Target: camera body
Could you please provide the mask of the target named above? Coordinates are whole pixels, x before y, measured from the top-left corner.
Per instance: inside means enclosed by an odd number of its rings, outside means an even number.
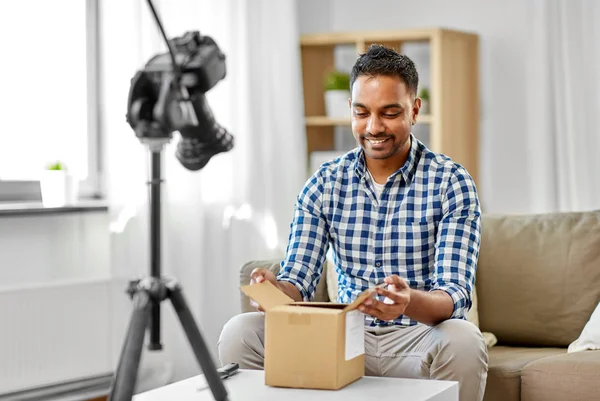
[[[220,81],[226,77],[226,69],[225,56],[212,38],[208,36],[201,36],[198,31],[191,31],[170,41],[175,51],[175,59],[182,73],[181,82],[191,93],[198,91],[204,94],[214,87]],[[147,63],[144,70],[156,84],[160,84],[163,73],[169,73],[173,71],[170,55],[166,52],[152,57]]]
[[[233,146],[233,137],[217,123],[204,95],[226,76],[225,56],[212,38],[208,36],[201,36],[198,31],[190,31],[179,37],[170,40],[174,53],[176,68],[172,65],[172,59],[169,52],[154,56],[146,64],[143,70],[137,72],[131,83],[128,101],[127,121],[139,139],[150,144],[171,140],[173,132],[178,131],[183,136],[177,147],[177,158],[187,169],[196,170],[204,167],[212,155],[230,150]]]

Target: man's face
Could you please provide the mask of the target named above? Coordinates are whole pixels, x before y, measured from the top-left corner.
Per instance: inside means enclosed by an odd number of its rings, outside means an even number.
[[[353,84],[351,97],[352,127],[353,135],[364,150],[367,157],[374,159],[386,159],[397,155],[408,146],[412,126],[416,119],[420,105],[420,99],[414,100],[408,90],[406,85],[400,78],[385,76],[359,76]]]

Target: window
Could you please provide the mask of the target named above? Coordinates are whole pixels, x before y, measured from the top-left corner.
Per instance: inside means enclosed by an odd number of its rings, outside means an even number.
[[[97,0],[9,0],[0,2],[0,48],[2,52],[0,104],[3,111],[0,127],[0,181],[36,181],[49,162],[62,161],[72,173],[80,179],[81,196],[95,195],[99,189],[99,140],[98,136],[97,45]]]

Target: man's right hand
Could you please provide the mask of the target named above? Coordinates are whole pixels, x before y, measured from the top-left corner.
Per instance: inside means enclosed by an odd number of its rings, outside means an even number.
[[[251,272],[250,279],[250,285],[257,284],[267,281],[271,282],[274,286],[291,298],[295,301],[301,301],[302,297],[299,291],[293,283],[282,281],[278,281],[275,274],[271,271],[267,269],[261,268],[256,268]],[[258,305],[254,300],[250,300],[251,305],[260,311],[264,313],[264,309]]]
[[[256,268],[251,272],[250,279],[250,285],[257,284],[267,281],[270,281],[275,287],[280,288],[279,283],[277,282],[275,274],[271,271],[267,269],[261,268]],[[250,300],[251,305],[261,312],[264,312],[264,309],[257,304],[254,300]]]
[[[261,283],[265,281],[269,281],[278,288],[278,282],[277,282],[275,274],[271,271],[267,269],[261,268],[256,268],[251,272],[250,279],[250,284],[257,284]]]

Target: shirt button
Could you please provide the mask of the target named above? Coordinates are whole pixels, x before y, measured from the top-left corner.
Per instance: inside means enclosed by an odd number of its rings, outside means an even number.
[[[380,262],[376,262],[375,265],[376,267],[380,267],[381,265],[381,263]]]

